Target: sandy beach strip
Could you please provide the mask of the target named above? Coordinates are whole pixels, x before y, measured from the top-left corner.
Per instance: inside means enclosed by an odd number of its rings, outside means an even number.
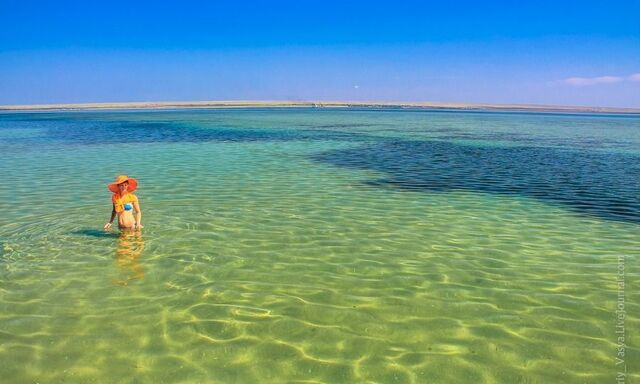
[[[4,105],[0,105],[0,111],[53,111],[131,109],[197,109],[220,108],[398,108],[402,109],[453,110],[504,111],[545,112],[589,113],[640,114],[640,108],[591,107],[519,104],[488,104],[466,103],[432,102],[346,101],[179,101],[171,102],[161,101],[157,102],[148,101],[146,102],[120,102],[98,103],[64,104]]]

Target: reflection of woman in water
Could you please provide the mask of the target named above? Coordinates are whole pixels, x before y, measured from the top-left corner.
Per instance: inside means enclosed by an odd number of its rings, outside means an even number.
[[[142,214],[137,196],[132,193],[136,190],[138,184],[136,179],[123,175],[117,177],[115,182],[108,185],[108,189],[113,192],[112,200],[113,206],[110,220],[104,226],[104,230],[109,230],[116,215],[118,219],[119,229],[129,229],[138,230],[142,228],[141,221]],[[133,214],[134,210],[136,214]]]
[[[144,249],[144,243],[140,232],[128,231],[123,231],[118,238],[118,243],[116,251],[116,264],[119,270],[124,276],[119,280],[114,280],[114,284],[121,285],[127,285],[130,281],[144,278],[144,271],[142,267],[139,263],[139,258]]]

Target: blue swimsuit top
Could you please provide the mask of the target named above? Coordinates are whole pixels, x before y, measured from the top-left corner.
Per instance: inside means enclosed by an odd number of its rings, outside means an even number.
[[[130,203],[125,203],[123,206],[125,211],[128,211],[133,209],[133,205]]]

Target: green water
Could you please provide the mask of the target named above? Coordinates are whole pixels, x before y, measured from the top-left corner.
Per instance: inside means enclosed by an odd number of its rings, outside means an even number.
[[[626,368],[626,383],[640,380],[639,262],[640,250],[640,117],[446,112],[307,110],[233,110],[0,114],[0,367],[2,383],[615,383],[617,373]],[[137,177],[144,228],[140,235],[101,231],[111,209],[107,184],[119,173]],[[624,362],[617,364],[618,338],[625,336]],[[616,322],[621,290],[626,318]],[[616,283],[624,277],[624,290]]]

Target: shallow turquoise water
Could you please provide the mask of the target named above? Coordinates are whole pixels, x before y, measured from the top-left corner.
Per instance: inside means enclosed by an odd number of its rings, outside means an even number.
[[[638,378],[640,210],[640,116],[629,116],[378,110],[247,110],[70,112],[0,114],[0,208],[0,377],[7,383],[159,383],[263,382],[348,383],[592,383],[613,382],[626,365],[628,383]],[[144,231],[138,236],[100,230],[110,214],[110,196],[105,185],[121,172],[139,178]],[[619,266],[624,266],[625,362],[616,365],[618,341]]]

